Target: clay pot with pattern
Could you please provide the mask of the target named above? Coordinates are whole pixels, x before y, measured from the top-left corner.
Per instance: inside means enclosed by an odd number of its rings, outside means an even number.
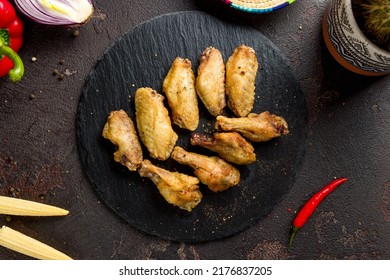
[[[333,57],[343,66],[349,70],[360,75],[373,76],[385,75],[390,73],[390,53],[387,49],[374,44],[365,34],[359,26],[353,9],[352,0],[331,0],[324,14],[322,28],[324,40],[328,49]]]

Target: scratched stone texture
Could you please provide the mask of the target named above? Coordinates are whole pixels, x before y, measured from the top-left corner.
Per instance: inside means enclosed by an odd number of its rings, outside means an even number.
[[[47,243],[77,259],[390,259],[390,253],[390,154],[389,150],[390,128],[390,77],[368,78],[357,76],[341,68],[328,53],[322,40],[321,21],[327,0],[302,0],[271,14],[248,14],[225,7],[219,0],[176,0],[166,1],[136,0],[131,1],[117,0],[109,1],[97,0],[95,16],[85,25],[78,28],[79,36],[73,36],[74,28],[48,27],[26,21],[25,42],[20,54],[25,63],[26,71],[24,79],[18,84],[12,84],[6,79],[0,79],[0,195],[14,196],[57,205],[69,209],[70,215],[63,217],[45,217],[37,218],[0,216],[0,225],[6,225]],[[230,17],[252,26],[269,38],[286,56],[300,83],[306,97],[310,123],[308,145],[302,167],[292,188],[269,215],[243,232],[221,240],[196,244],[172,242],[142,233],[121,220],[99,200],[82,169],[77,148],[75,120],[79,98],[86,78],[99,58],[119,37],[138,24],[161,14],[198,9],[214,16]],[[334,178],[344,176],[350,180],[326,198],[294,240],[293,248],[288,253],[287,246],[290,226],[296,212],[311,195]],[[0,247],[0,259],[28,259],[30,258]],[[57,70],[64,76],[53,75],[53,70]]]

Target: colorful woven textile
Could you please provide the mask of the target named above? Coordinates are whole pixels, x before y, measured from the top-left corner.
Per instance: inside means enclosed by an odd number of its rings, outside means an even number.
[[[224,2],[232,7],[246,12],[257,13],[264,13],[271,12],[284,7],[296,1],[294,0],[223,0]]]

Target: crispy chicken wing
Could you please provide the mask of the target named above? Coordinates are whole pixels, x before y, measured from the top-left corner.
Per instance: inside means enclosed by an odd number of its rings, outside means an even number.
[[[135,94],[135,100],[136,122],[140,138],[150,153],[151,157],[161,160],[165,160],[170,157],[170,155],[178,138],[178,136],[172,128],[168,112],[163,103],[164,97],[151,88],[138,88]]]
[[[226,105],[225,90],[225,65],[221,54],[219,50],[213,47],[209,47],[200,55],[200,64],[198,68],[196,83],[196,91],[199,97],[204,104],[207,109],[213,116],[217,116],[221,114],[223,109]]]
[[[252,163],[256,161],[256,155],[254,152],[254,147],[247,141],[237,132],[225,132],[221,133],[215,133],[212,135],[208,135],[197,133],[195,133],[191,136],[190,141],[192,145],[201,146],[217,153],[220,157],[229,162],[241,165],[248,164]]]
[[[209,157],[207,156],[185,151],[183,148],[176,146],[171,156],[173,159],[182,164],[188,165],[194,169],[194,173],[199,179],[202,183],[208,186],[208,188],[214,192],[222,191],[227,189],[238,184],[240,180],[240,174],[238,170],[233,166],[220,158],[215,156]]]
[[[252,113],[247,116],[249,117],[233,118],[229,118],[222,116],[218,116],[215,125],[215,129],[220,129],[224,131],[233,131],[238,132],[248,139],[254,142],[260,142],[267,141],[280,136],[288,134],[289,131],[287,122],[282,117],[271,114],[267,111],[259,114]]]
[[[199,181],[198,178],[190,176],[176,172],[171,172],[153,165],[149,160],[144,160],[141,165],[141,167],[138,171],[140,176],[150,178],[154,183],[157,187],[160,193],[165,199],[169,203],[174,205],[184,210],[190,211],[202,200],[202,195],[198,188]]]
[[[132,121],[125,111],[121,110],[116,111],[112,111],[108,117],[105,125],[103,129],[102,136],[110,141],[118,147],[114,154],[114,160],[120,163],[128,168],[129,170],[134,171],[139,167],[143,159],[142,150],[134,125]]]
[[[226,64],[226,93],[228,97],[228,106],[238,117],[246,116],[249,114],[253,107],[255,95],[255,83],[258,67],[258,63],[255,51],[251,48],[245,45],[241,45],[235,49],[233,53],[229,58]]]
[[[163,82],[163,90],[167,97],[168,103],[172,112],[172,122],[181,127],[193,131],[198,127],[199,119],[199,113],[197,95],[195,89],[195,76],[192,70],[191,61],[187,59],[179,58],[179,57],[174,60],[168,73]]]

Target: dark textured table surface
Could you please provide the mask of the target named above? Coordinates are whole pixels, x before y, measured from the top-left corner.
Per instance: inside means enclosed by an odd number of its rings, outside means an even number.
[[[67,217],[37,218],[0,216],[0,225],[6,225],[53,246],[76,259],[390,259],[390,155],[389,151],[390,135],[390,77],[369,78],[358,76],[340,67],[329,54],[324,45],[321,32],[321,20],[327,1],[298,0],[292,5],[270,14],[247,14],[222,6],[217,0],[125,1],[96,1],[94,17],[79,29],[79,36],[73,36],[74,29],[48,27],[26,21],[25,42],[20,54],[25,62],[26,71],[24,79],[16,85],[5,79],[0,79],[0,195],[14,196],[64,207],[71,212]],[[98,198],[84,172],[80,161],[76,139],[76,116],[79,100],[85,80],[99,58],[122,35],[141,22],[166,13],[199,10],[217,17],[239,20],[257,29],[270,39],[286,56],[299,81],[306,98],[309,115],[308,145],[301,169],[291,189],[269,215],[245,231],[221,240],[197,244],[172,242],[142,233],[119,218]],[[335,177],[344,177],[350,180],[324,201],[297,236],[291,251],[287,251],[290,226],[296,212],[311,195]],[[25,256],[0,247],[0,259],[29,259]],[[63,80],[52,73],[56,69],[63,74]]]

